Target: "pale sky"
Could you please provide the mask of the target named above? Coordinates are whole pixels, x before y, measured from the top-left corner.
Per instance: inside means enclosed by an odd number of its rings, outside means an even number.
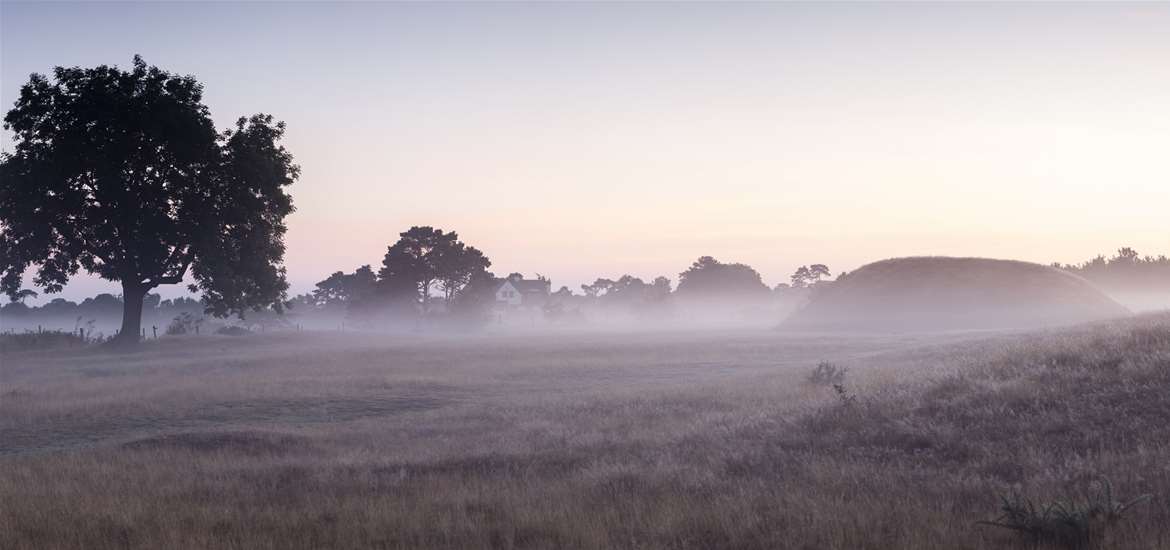
[[[573,289],[597,277],[676,275],[701,254],[751,264],[774,286],[801,264],[827,263],[835,273],[888,257],[930,254],[1074,262],[1127,245],[1149,254],[1170,254],[1170,3],[1152,4],[697,4],[117,3],[4,3],[0,4],[0,104],[9,109],[30,72],[48,73],[55,66],[129,65],[134,53],[167,70],[198,77],[217,125],[225,128],[238,116],[265,111],[288,123],[287,145],[304,171],[292,191],[298,211],[289,219],[287,264],[293,293],[305,292],[332,271],[379,264],[387,246],[412,224],[454,229],[492,258],[495,273],[541,273]],[[80,278],[61,295],[74,300],[114,286]]]

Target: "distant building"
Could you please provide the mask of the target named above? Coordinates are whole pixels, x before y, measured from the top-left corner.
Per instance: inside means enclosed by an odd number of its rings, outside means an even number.
[[[526,279],[515,277],[501,279],[495,293],[496,306],[506,308],[539,308],[544,306],[548,301],[550,295],[551,283],[548,279]]]

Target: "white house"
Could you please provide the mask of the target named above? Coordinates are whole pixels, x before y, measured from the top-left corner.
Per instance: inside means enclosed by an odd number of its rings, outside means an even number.
[[[543,306],[548,300],[552,283],[546,279],[519,279],[514,277],[501,280],[495,292],[496,306],[510,308],[537,308]]]

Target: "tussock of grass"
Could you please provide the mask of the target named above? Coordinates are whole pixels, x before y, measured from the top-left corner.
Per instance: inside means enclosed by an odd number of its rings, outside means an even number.
[[[1115,500],[1111,485],[1106,479],[1090,489],[1083,498],[1076,497],[1039,504],[1016,491],[1001,498],[1001,515],[994,520],[978,522],[979,524],[1002,528],[1014,532],[1034,547],[1043,544],[1075,550],[1100,547],[1109,529],[1115,529],[1127,511],[1134,506],[1152,499],[1152,495],[1146,494],[1124,501]]]
[[[807,380],[810,384],[822,386],[836,386],[844,383],[848,369],[823,360],[814,369],[809,375]]]
[[[1029,547],[1011,530],[975,525],[981,519],[1022,526],[1047,525],[1042,518],[1121,516],[1088,538],[1101,548],[1159,549],[1170,536],[1170,315],[1040,333],[961,342],[794,337],[758,334],[551,337],[547,340],[388,341],[331,335],[259,335],[252,339],[193,338],[131,356],[89,358],[32,356],[0,363],[0,377],[19,389],[19,398],[0,397],[0,444],[23,434],[0,460],[0,548],[323,548],[619,548],[976,549]],[[846,405],[834,389],[805,383],[809,364],[822,359],[850,369]],[[1102,478],[1111,480],[1110,497],[1069,497]],[[383,404],[425,399],[429,406],[386,408]],[[215,426],[190,427],[185,418],[215,418]],[[1032,499],[1032,515],[1025,501],[1000,501],[1015,491]],[[1154,495],[1139,506],[1117,496]],[[105,431],[95,440],[81,438],[99,424]],[[104,369],[105,377],[82,377],[89,369]],[[1054,536],[1038,541],[1050,547],[1062,543]],[[1006,504],[1023,515],[1004,516]]]

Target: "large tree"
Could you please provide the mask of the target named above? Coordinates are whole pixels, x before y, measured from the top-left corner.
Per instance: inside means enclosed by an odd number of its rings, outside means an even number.
[[[762,281],[760,274],[750,266],[740,263],[723,263],[710,256],[699,257],[686,271],[680,273],[677,292],[680,296],[687,297],[740,300],[745,299],[756,299],[767,295],[769,289]]]
[[[458,293],[483,274],[491,264],[490,260],[474,247],[465,245],[454,231],[448,232],[428,226],[415,226],[400,234],[399,241],[388,247],[379,276],[379,283],[387,292],[409,288],[416,302],[427,312],[433,291],[439,291],[449,306]]]
[[[15,148],[0,159],[0,289],[11,297],[19,297],[24,273],[35,265],[34,285],[56,293],[81,270],[122,284],[124,309],[119,343],[137,343],[144,297],[155,286],[181,283],[190,271],[193,278],[192,291],[201,291],[206,310],[214,315],[243,314],[247,309],[281,308],[288,289],[283,266],[285,217],[294,210],[286,189],[300,174],[290,153],[278,144],[286,128],[266,114],[239,119],[233,129],[218,133],[202,98],[202,86],[194,77],[177,75],[149,66],[137,55],[129,72],[105,65],[92,68],[56,68],[51,78],[34,73],[3,120],[5,128],[14,132]]]

